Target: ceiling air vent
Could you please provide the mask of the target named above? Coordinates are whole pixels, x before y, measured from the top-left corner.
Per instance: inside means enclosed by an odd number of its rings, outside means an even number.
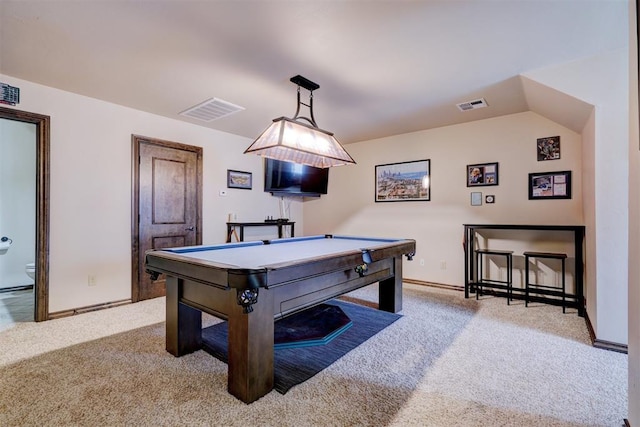
[[[464,102],[456,105],[460,111],[467,111],[475,109],[483,108],[488,106],[484,98],[480,98],[472,101]]]
[[[180,115],[208,122],[236,113],[236,112],[244,110],[244,108],[226,101],[215,98],[212,98],[203,102],[180,113]]]

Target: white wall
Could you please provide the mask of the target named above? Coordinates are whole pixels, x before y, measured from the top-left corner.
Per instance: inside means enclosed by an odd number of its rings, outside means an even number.
[[[261,221],[268,215],[277,216],[279,212],[278,199],[263,192],[262,161],[260,157],[243,154],[244,149],[251,143],[249,139],[154,115],[1,75],[2,82],[21,88],[21,102],[18,109],[51,116],[50,225],[50,313],[131,298],[131,135],[135,134],[203,147],[203,244],[225,242],[227,215],[234,212],[240,221]],[[227,168],[253,172],[254,183],[251,191],[225,188]],[[302,202],[291,202],[291,217],[302,231]],[[88,275],[96,276],[97,286],[88,287]],[[226,198],[218,195],[220,189],[228,190]]]
[[[630,103],[630,116],[631,120],[629,144],[629,166],[630,170],[629,183],[630,188],[629,197],[629,259],[637,262],[629,262],[629,299],[628,303],[629,317],[628,323],[629,327],[629,342],[628,346],[629,368],[629,419],[632,426],[640,425],[640,295],[640,265],[637,261],[640,257],[640,194],[638,190],[640,186],[640,142],[638,132],[638,80],[637,75],[629,92],[635,95]]]
[[[583,173],[582,171],[584,201],[583,208],[587,233],[586,232],[585,242],[587,258],[585,266],[586,284],[585,292],[587,312],[589,315],[589,319],[594,329],[597,330],[597,299],[598,293],[596,288],[597,266],[597,262],[589,262],[597,257],[596,232],[595,224],[596,222],[596,197],[592,197],[595,193],[595,158],[596,132],[595,128],[596,118],[596,109],[594,109],[582,131],[583,147]]]
[[[464,286],[464,256],[462,244],[463,223],[533,224],[583,224],[581,174],[581,140],[580,135],[534,113],[528,112],[459,125],[412,133],[376,140],[346,145],[347,149],[357,162],[355,166],[332,168],[328,195],[317,201],[309,202],[304,206],[305,230],[308,234],[327,233],[414,238],[417,243],[416,261],[404,263],[404,277],[413,279],[460,286]],[[431,159],[431,201],[378,203],[374,202],[375,182],[375,165],[422,159]],[[528,200],[528,172],[573,170],[573,197],[569,200]],[[466,188],[466,164],[499,162],[499,186]],[[561,160],[537,161],[536,138],[557,135],[561,137]],[[470,194],[473,190],[496,196],[496,203],[470,207]],[[512,241],[507,244],[520,255],[523,248]],[[571,243],[565,243],[564,250],[571,251]],[[534,249],[529,241],[527,248]]]
[[[627,49],[622,49],[598,56],[527,73],[528,77],[596,106],[594,130],[593,163],[584,165],[586,169],[594,168],[587,185],[593,189],[595,211],[586,224],[589,238],[587,249],[588,262],[593,262],[588,271],[588,284],[596,287],[587,289],[594,301],[589,302],[589,315],[598,339],[623,344],[628,343],[628,312],[627,308],[628,294],[628,198],[629,168],[628,159],[629,123],[629,57]]]
[[[35,262],[36,211],[35,206],[36,184],[36,126],[32,124],[0,119],[0,236],[7,236],[13,241],[9,249],[4,255],[0,255],[0,288],[8,288],[33,284],[33,280],[28,277],[25,272],[25,264]]]
[[[629,159],[629,260],[640,260],[640,190],[640,148],[638,94],[638,46],[636,32],[637,27],[635,2],[629,2],[630,15],[629,72],[629,145],[628,149]],[[629,317],[629,337],[628,352],[629,372],[628,379],[629,389],[628,394],[629,408],[628,419],[631,426],[640,426],[640,284],[640,262],[629,262],[629,299],[628,303]]]

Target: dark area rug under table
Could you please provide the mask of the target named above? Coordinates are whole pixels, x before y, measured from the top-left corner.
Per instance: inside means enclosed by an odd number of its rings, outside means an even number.
[[[340,307],[345,314],[351,319],[353,325],[325,344],[292,348],[278,349],[274,350],[274,389],[284,395],[292,387],[309,379],[370,338],[400,318],[399,314],[391,313],[360,305],[336,300],[332,300],[326,303]],[[226,363],[228,359],[227,350],[228,329],[226,321],[203,329],[202,333],[203,349],[208,353]],[[278,335],[278,329],[286,318],[275,323],[276,335]]]

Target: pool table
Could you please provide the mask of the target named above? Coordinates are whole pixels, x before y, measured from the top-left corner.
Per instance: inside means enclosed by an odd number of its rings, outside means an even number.
[[[379,309],[395,313],[402,309],[402,256],[412,259],[415,252],[415,241],[410,239],[395,239],[324,235],[264,241],[231,243],[211,246],[199,246],[154,250],[146,252],[146,269],[155,281],[161,273],[166,275],[166,350],[175,356],[180,356],[199,350],[202,346],[202,311],[228,321],[228,391],[245,403],[250,403],[265,395],[273,388],[274,374],[274,321],[372,283],[379,282]]]

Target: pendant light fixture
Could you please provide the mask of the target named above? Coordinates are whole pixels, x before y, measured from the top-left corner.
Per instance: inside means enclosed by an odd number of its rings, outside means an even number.
[[[297,109],[294,118],[281,117],[274,119],[271,125],[246,149],[244,153],[253,153],[265,157],[322,168],[351,164],[356,164],[353,159],[331,133],[317,127],[313,113],[313,91],[319,88],[319,85],[297,74],[289,80],[297,85]],[[300,95],[301,87],[309,91],[309,104],[302,103]],[[309,108],[310,117],[299,116],[301,104]],[[304,124],[301,120],[308,122]]]

